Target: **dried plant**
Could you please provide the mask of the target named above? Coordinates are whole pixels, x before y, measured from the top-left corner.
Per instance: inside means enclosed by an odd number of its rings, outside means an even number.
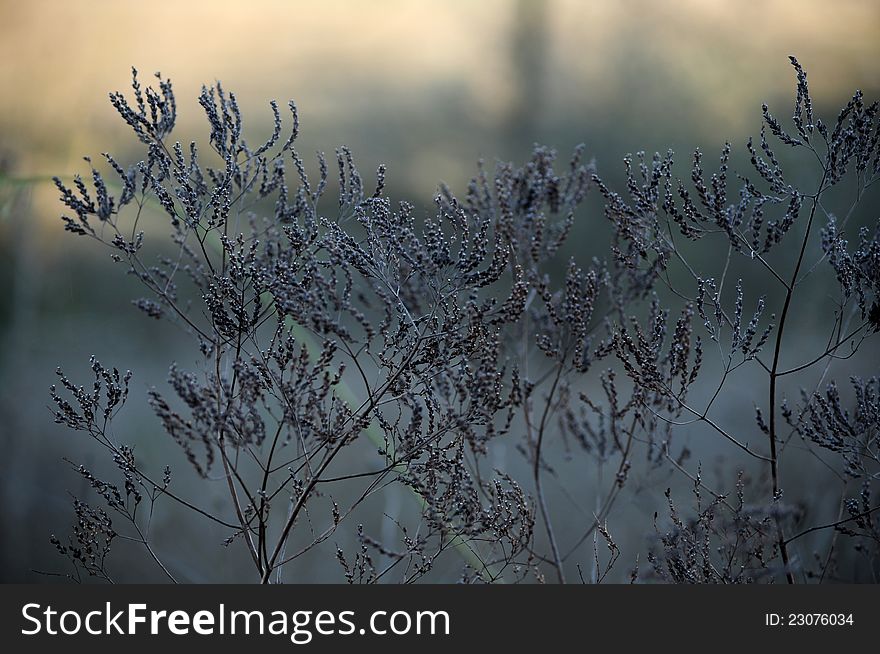
[[[667,490],[669,530],[655,517],[647,572],[631,575],[677,582],[736,582],[832,578],[838,558],[863,553],[867,577],[876,573],[880,535],[873,515],[878,508],[878,380],[853,378],[855,410],[848,413],[833,382],[824,393],[804,391],[796,409],[782,397],[781,382],[796,374],[809,383],[813,368],[849,356],[880,326],[880,221],[859,229],[854,251],[846,238],[851,218],[880,171],[878,108],[857,92],[832,124],[815,117],[805,71],[791,58],[798,78],[791,132],[764,106],[760,137],[745,146],[753,170],[747,175],[731,169],[732,146],[724,144],[717,171],[708,175],[697,150],[686,181],[673,175],[673,153],[625,157],[626,191],[619,194],[597,175],[580,145],[562,166],[549,148],[537,147],[523,167],[500,162],[491,173],[482,164],[461,199],[442,186],[429,216],[386,195],[384,165],[365,183],[346,147],[330,163],[320,152],[312,174],[296,148],[300,120],[292,101],[287,132],[275,101],[272,136],[256,145],[246,143],[237,98],[216,83],[198,97],[210,125],[209,152],[172,140],[177,108],[170,80],[143,89],[134,70],[131,98],[111,93],[113,106],[143,144],[146,158],[128,167],[104,154],[113,182],[89,162],[91,180],[57,181],[67,230],[108,247],[116,264],[142,284],[148,295],[133,302],[150,319],[172,321],[189,339],[202,364],[194,371],[171,364],[167,389],[151,389],[147,398],[162,428],[184,452],[195,475],[207,481],[219,476],[228,489],[228,508],[218,515],[176,492],[170,468],[151,474],[113,430],[113,419],[127,401],[130,376],[92,360],[93,385],[78,387],[59,370],[60,387],[51,389],[56,421],[92,437],[114,459],[120,482],[101,481],[83,466],[73,466],[105,502],[109,514],[76,500],[78,524],[69,545],[52,541],[80,572],[110,580],[106,557],[114,536],[136,541],[171,580],[175,575],[150,546],[149,523],[156,503],[171,502],[229,530],[226,543],[252,560],[254,580],[274,583],[308,551],[323,547],[349,582],[412,581],[428,576],[440,557],[460,557],[463,582],[537,579],[563,582],[589,564],[594,582],[604,581],[623,554],[608,523],[618,500],[635,477],[642,493],[663,470],[691,483],[697,503],[693,519],[683,517]],[[843,484],[838,521],[816,524],[810,500],[785,497],[782,476],[784,446],[793,438],[836,456]],[[701,473],[687,470],[688,450],[671,439],[689,424],[714,434],[730,449],[732,464],[765,469],[768,483],[748,486],[740,474],[733,497],[710,490]],[[793,309],[823,269],[838,280],[840,300],[824,322],[831,333],[827,346],[790,368],[781,365],[793,333]],[[582,475],[611,468],[574,541],[562,542],[547,484],[558,484],[559,454]],[[739,369],[754,369],[767,380],[768,394],[755,411],[753,434],[725,427],[712,410]],[[600,192],[613,238],[606,259],[566,260],[566,244],[589,190]],[[358,520],[368,499],[392,484],[413,499],[419,519],[395,522],[400,542],[377,541]],[[814,186],[805,187],[784,173],[770,136],[819,170]],[[528,464],[528,477],[486,463],[498,442],[513,442]],[[797,549],[806,536],[835,532],[817,569]],[[351,553],[332,546],[335,532],[354,533],[360,548]],[[829,209],[839,187],[855,195],[844,216]],[[154,235],[171,230],[171,247],[155,247]],[[644,470],[634,468],[638,451],[644,451]],[[742,279],[731,285],[731,270],[742,270]]]

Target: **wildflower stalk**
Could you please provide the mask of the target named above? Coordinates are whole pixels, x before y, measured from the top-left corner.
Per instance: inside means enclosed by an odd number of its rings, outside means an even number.
[[[824,188],[828,170],[824,170],[816,192],[811,201],[811,206],[804,234],[800,246],[798,257],[788,284],[780,316],[773,358],[769,376],[769,431],[768,436],[770,451],[770,463],[773,495],[774,501],[780,500],[779,461],[777,446],[778,441],[777,428],[777,385],[780,374],[779,369],[783,338],[794,292],[796,286],[807,245],[810,239],[813,222],[820,196]],[[788,584],[795,584],[795,578],[791,568],[788,547],[788,542],[785,538],[783,525],[777,520],[777,540]]]

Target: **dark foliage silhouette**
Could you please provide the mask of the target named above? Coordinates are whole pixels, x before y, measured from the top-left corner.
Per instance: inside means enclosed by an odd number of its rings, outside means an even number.
[[[386,194],[384,166],[365,182],[346,147],[310,169],[297,150],[297,106],[289,102],[290,127],[273,101],[274,131],[265,143],[246,143],[237,99],[218,83],[199,95],[210,127],[208,152],[172,140],[177,109],[171,83],[157,75],[157,87],[142,87],[134,71],[131,96],[110,94],[113,106],[143,145],[145,159],[127,167],[105,153],[107,170],[67,184],[57,179],[68,231],[107,246],[120,269],[140,281],[147,294],[133,302],[149,319],[175,322],[202,364],[193,371],[171,364],[166,388],[150,389],[147,399],[163,431],[181,448],[198,478],[223,480],[229,500],[221,513],[177,492],[171,468],[147,470],[112,422],[129,398],[130,375],[92,359],[91,385],[79,387],[59,370],[52,396],[56,421],[90,436],[116,464],[118,480],[104,481],[80,464],[71,464],[101,499],[101,508],[75,499],[76,524],[70,538],[51,540],[73,566],[72,578],[89,575],[112,581],[112,547],[118,537],[135,541],[171,581],[175,574],[150,545],[149,517],[169,502],[228,529],[227,542],[251,560],[255,582],[293,580],[298,558],[322,547],[350,583],[427,580],[439,557],[459,557],[463,581],[605,581],[615,566],[627,566],[623,579],[703,583],[876,579],[880,573],[878,381],[869,363],[866,376],[828,382],[788,398],[789,379],[815,385],[815,370],[852,355],[880,326],[880,220],[855,228],[851,219],[880,171],[878,108],[857,91],[833,121],[815,116],[805,71],[792,57],[798,83],[790,127],[764,106],[760,135],[745,145],[752,170],[735,172],[727,143],[713,173],[698,150],[683,177],[674,170],[673,153],[625,157],[626,188],[619,193],[599,176],[580,145],[566,163],[541,146],[522,167],[500,162],[492,172],[481,166],[462,197],[441,186],[429,217]],[[614,537],[617,500],[638,474],[650,479],[685,481],[693,494],[682,504],[662,481],[652,491],[668,509],[643,528],[648,539],[641,557],[625,555]],[[557,526],[564,509],[551,503],[546,489],[561,456],[591,475],[593,461],[611,471],[575,542],[562,542]],[[831,467],[842,482],[838,519],[819,522],[811,498],[785,494],[783,461],[792,440],[816,453],[816,466]],[[398,542],[379,542],[357,518],[368,497],[399,485],[418,507],[418,520],[397,523]],[[820,319],[830,337],[815,353],[797,349],[793,311],[821,276],[836,279],[836,305]],[[612,238],[606,257],[567,260],[567,240],[590,192],[601,193]],[[718,437],[731,458],[727,489],[713,489],[673,436],[688,425]],[[755,418],[750,432],[726,427],[712,409],[743,368],[767,380],[763,402],[741,408]],[[528,475],[493,469],[491,450],[498,441],[511,442],[527,463]],[[779,147],[817,175],[787,176]],[[358,535],[359,549],[347,552],[332,545],[338,529]],[[812,559],[802,544],[828,532],[835,534]],[[858,560],[857,575],[836,572],[838,560]],[[155,245],[170,230],[170,246]]]

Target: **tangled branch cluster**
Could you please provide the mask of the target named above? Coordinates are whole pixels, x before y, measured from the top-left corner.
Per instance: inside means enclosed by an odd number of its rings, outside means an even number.
[[[289,129],[272,101],[273,131],[265,143],[246,142],[237,98],[217,83],[198,97],[210,125],[209,152],[171,140],[177,112],[171,82],[157,75],[158,88],[143,88],[133,70],[132,97],[111,93],[111,103],[145,148],[145,158],[127,168],[105,153],[114,182],[90,163],[91,182],[57,180],[67,230],[108,247],[114,260],[147,290],[134,304],[149,319],[171,321],[189,336],[202,364],[194,371],[171,365],[167,390],[151,389],[147,398],[160,424],[206,484],[219,476],[227,489],[227,510],[216,514],[173,490],[170,467],[153,477],[114,433],[111,422],[127,399],[130,376],[92,361],[95,382],[89,391],[59,373],[62,390],[52,389],[56,422],[87,433],[110,454],[120,473],[121,488],[74,466],[104,501],[110,514],[76,500],[78,523],[69,546],[52,540],[77,571],[112,579],[104,560],[120,520],[170,580],[176,578],[149,543],[149,518],[157,501],[171,502],[227,529],[226,545],[240,548],[260,582],[278,582],[303,554],[332,543],[337,529],[356,534],[357,551],[330,550],[348,582],[411,581],[430,575],[440,557],[461,557],[463,581],[568,579],[588,564],[601,582],[622,555],[608,522],[616,502],[633,478],[637,451],[644,451],[644,480],[661,470],[689,478],[697,502],[693,519],[684,518],[668,494],[669,532],[657,520],[648,558],[655,576],[674,582],[731,582],[832,575],[836,555],[830,553],[817,574],[795,550],[802,535],[835,532],[876,558],[880,541],[873,517],[877,504],[877,381],[854,379],[856,411],[849,414],[834,384],[824,394],[804,392],[799,408],[790,408],[779,391],[779,380],[852,351],[879,326],[880,222],[860,228],[855,251],[846,242],[847,222],[880,173],[877,108],[856,93],[831,126],[814,116],[805,72],[793,58],[798,80],[792,134],[764,107],[759,143],[747,142],[751,176],[733,172],[730,143],[722,148],[718,170],[707,177],[701,152],[695,152],[687,181],[673,176],[673,153],[625,158],[626,194],[612,191],[579,148],[561,165],[553,151],[538,146],[523,167],[500,162],[491,173],[482,164],[462,198],[441,186],[429,215],[387,196],[384,165],[366,182],[347,148],[336,150],[334,163],[319,152],[313,173],[296,148],[300,126],[296,106],[289,102]],[[840,457],[846,476],[840,515],[834,524],[805,526],[814,516],[783,500],[782,450],[793,436]],[[795,293],[826,260],[841,289],[826,350],[789,370],[780,364]],[[699,471],[687,471],[688,449],[671,445],[674,433],[687,424],[703,427],[767,473],[768,482],[747,489],[741,474],[732,497],[709,489]],[[590,461],[615,473],[598,494],[596,505],[563,541],[547,484],[558,484],[559,451],[588,475]],[[725,427],[711,409],[734,373],[742,367],[755,368],[769,380],[769,395],[756,412],[756,435]],[[567,244],[591,188],[602,194],[612,236],[608,258],[566,260]],[[417,521],[394,521],[400,542],[379,542],[359,520],[371,498],[394,484],[415,501]],[[819,162],[816,190],[804,190],[785,175],[766,133]],[[513,443],[530,470],[526,478],[486,464],[498,443]],[[732,263],[756,268],[773,291],[757,294],[741,279],[732,290],[726,274]],[[848,181],[856,199],[846,216],[834,215],[822,202],[829,189]],[[154,235],[170,231],[171,245],[148,255]],[[711,381],[706,360],[717,350],[721,378]],[[715,252],[709,265],[694,263],[692,253]],[[811,269],[807,260],[818,237],[822,253]],[[852,478],[860,481],[856,497],[849,497]],[[793,431],[783,435],[780,416]]]

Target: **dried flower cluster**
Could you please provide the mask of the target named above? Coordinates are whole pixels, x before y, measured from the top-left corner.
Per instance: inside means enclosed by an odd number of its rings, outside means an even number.
[[[463,581],[585,579],[582,562],[600,583],[622,557],[610,515],[624,489],[666,472],[693,484],[694,517],[686,518],[667,491],[668,520],[655,517],[646,573],[633,564],[632,579],[725,583],[834,577],[835,561],[854,552],[864,554],[866,575],[877,574],[880,534],[874,515],[879,506],[878,379],[852,378],[854,411],[834,386],[804,394],[796,408],[783,398],[779,380],[797,373],[809,384],[813,367],[850,355],[880,324],[880,221],[859,229],[854,251],[846,238],[849,221],[880,172],[878,107],[856,93],[832,124],[815,117],[805,72],[794,58],[798,90],[790,133],[765,105],[760,137],[745,146],[753,170],[747,175],[731,168],[732,145],[723,145],[717,170],[708,175],[698,150],[685,180],[674,175],[673,153],[625,157],[626,190],[619,194],[599,177],[580,145],[563,165],[547,148],[537,147],[523,167],[500,163],[491,173],[482,165],[461,198],[442,186],[428,216],[386,194],[384,165],[366,182],[346,147],[310,168],[296,149],[300,123],[295,105],[289,102],[290,128],[272,101],[273,130],[266,142],[248,144],[236,96],[217,83],[198,97],[210,127],[209,152],[171,140],[177,111],[171,82],[157,75],[158,89],[142,87],[134,70],[131,97],[111,93],[111,103],[145,148],[145,158],[128,167],[104,154],[113,182],[89,162],[91,180],[57,181],[67,231],[98,241],[147,291],[133,303],[150,319],[172,321],[190,338],[202,364],[194,371],[171,365],[167,389],[150,389],[148,400],[162,428],[181,448],[197,477],[222,479],[229,492],[227,510],[217,514],[176,493],[169,468],[154,476],[112,430],[112,420],[127,400],[130,376],[92,361],[92,389],[77,386],[59,371],[61,389],[52,388],[56,421],[88,434],[110,454],[120,474],[118,485],[98,479],[83,466],[73,466],[103,500],[110,514],[75,500],[78,523],[68,546],[52,540],[79,573],[111,579],[105,559],[119,523],[172,581],[176,577],[149,544],[149,519],[157,502],[172,502],[228,529],[227,544],[251,559],[255,581],[278,582],[303,554],[324,546],[348,582],[413,581],[429,575],[440,557],[460,557]],[[819,525],[810,508],[783,494],[783,446],[794,438],[837,457],[843,483],[839,518]],[[839,304],[826,323],[831,332],[827,347],[791,369],[781,365],[794,305],[822,269],[839,281]],[[686,424],[701,427],[767,475],[751,485],[741,473],[732,496],[708,489],[700,470],[687,470],[688,450],[671,442]],[[562,510],[549,500],[560,453],[583,474],[612,469],[572,542],[563,542],[558,526]],[[767,378],[769,393],[755,412],[754,434],[727,429],[711,410],[737,370],[747,367]],[[589,190],[601,193],[612,237],[608,258],[565,260],[566,244]],[[395,522],[399,542],[377,541],[359,519],[368,498],[397,484],[418,509],[419,520]],[[817,183],[806,189],[785,174],[768,136],[818,162]],[[491,468],[491,453],[498,442],[512,443],[528,465],[527,477]],[[815,565],[798,548],[805,536],[832,533],[852,544],[831,543]],[[831,212],[823,199],[838,185],[856,195],[845,217]],[[336,531],[356,533],[356,552],[332,547]],[[171,245],[146,255],[162,230],[171,232]],[[747,281],[754,268],[765,282],[758,293]],[[747,272],[733,285],[728,276],[733,268]],[[644,453],[645,470],[634,470],[638,452]]]

